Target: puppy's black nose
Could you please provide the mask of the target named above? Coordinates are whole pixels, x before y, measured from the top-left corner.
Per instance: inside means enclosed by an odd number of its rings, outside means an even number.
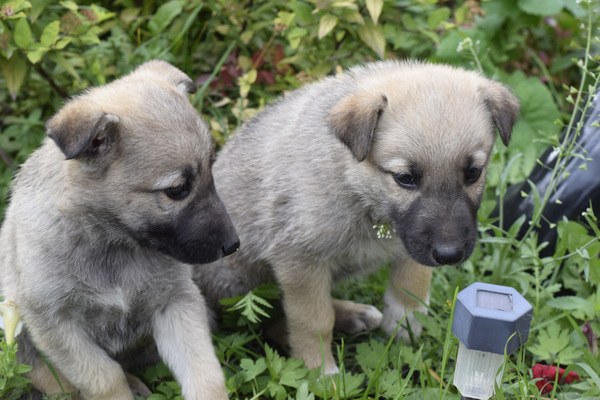
[[[432,255],[435,261],[439,264],[445,265],[450,264],[454,264],[458,263],[463,260],[464,252],[460,247],[444,246],[437,246],[432,251]]]
[[[238,239],[233,242],[228,244],[225,244],[222,248],[222,250],[225,256],[229,255],[235,252],[239,249],[240,242],[239,239]]]

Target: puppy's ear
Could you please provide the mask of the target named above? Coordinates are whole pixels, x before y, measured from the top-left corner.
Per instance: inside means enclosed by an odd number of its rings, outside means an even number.
[[[193,81],[183,72],[165,61],[159,60],[150,60],[139,66],[135,72],[138,74],[148,73],[153,74],[158,78],[168,82],[184,95],[196,93],[197,88]]]
[[[499,83],[491,81],[481,89],[482,91],[485,104],[491,114],[493,122],[498,130],[501,139],[504,145],[507,146],[511,138],[512,131],[518,117],[520,111],[519,100],[507,87]]]
[[[381,94],[380,95],[362,92],[351,95],[341,100],[331,111],[328,118],[328,121],[333,132],[351,151],[355,158],[360,162],[364,160],[368,154],[375,129],[381,114],[387,105],[387,97]]]
[[[100,110],[95,110],[85,102],[78,104],[82,100],[74,99],[66,105],[46,123],[47,134],[58,146],[65,155],[67,160],[84,155],[91,156],[100,156],[109,152],[114,146],[118,132],[119,116],[104,113]]]

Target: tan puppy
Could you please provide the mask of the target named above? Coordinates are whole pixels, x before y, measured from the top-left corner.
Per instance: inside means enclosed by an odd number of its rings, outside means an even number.
[[[0,234],[0,293],[18,305],[28,332],[20,341],[19,352],[34,369],[30,374],[37,389],[47,394],[60,393],[60,388],[36,350],[42,351],[63,378],[63,387],[86,399],[133,399],[123,368],[115,359],[124,360],[136,347],[154,339],[160,355],[182,385],[183,394],[187,400],[227,399],[223,374],[212,347],[203,296],[191,280],[192,268],[188,263],[207,263],[235,251],[239,243],[236,232],[214,188],[211,172],[213,145],[209,130],[187,98],[196,89],[190,78],[166,62],[152,61],[142,65],[130,74],[107,85],[93,89],[69,101],[46,125],[49,137],[21,168],[13,184],[11,201]]]
[[[380,325],[390,335],[406,314],[413,310],[426,311],[425,307],[405,293],[404,288],[427,304],[432,271],[429,266],[454,265],[464,262],[472,253],[477,239],[477,213],[484,187],[486,170],[498,130],[504,144],[508,144],[519,109],[517,98],[504,86],[472,72],[439,65],[390,61],[374,63],[352,69],[340,77],[330,78],[291,93],[268,107],[245,126],[224,146],[214,166],[216,186],[228,208],[243,245],[238,253],[197,272],[195,279],[214,305],[219,298],[238,294],[272,278],[281,286],[292,354],[304,359],[308,368],[324,364],[326,373],[336,373],[337,367],[330,348],[333,327],[352,334]],[[343,277],[379,268],[386,260],[393,263],[383,316],[374,307],[331,299],[330,292],[333,284]],[[378,238],[374,225],[388,224],[393,235],[388,238]],[[408,319],[413,332],[418,335],[421,328],[410,314]],[[324,361],[321,354],[319,334],[325,346]]]

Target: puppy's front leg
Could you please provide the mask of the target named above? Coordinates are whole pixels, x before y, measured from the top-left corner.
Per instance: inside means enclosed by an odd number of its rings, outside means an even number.
[[[89,338],[85,332],[77,323],[70,321],[61,321],[51,327],[29,325],[29,330],[32,338],[39,350],[46,354],[51,363],[72,385],[78,389],[85,400],[133,400],[133,396],[121,366],[114,360],[101,348]],[[45,364],[38,362],[33,365],[39,369],[32,372],[32,378],[40,383],[41,376],[44,372]],[[39,389],[57,391],[55,385],[42,384]]]
[[[334,374],[339,371],[331,350],[332,334],[335,319],[335,315],[331,295],[331,275],[329,267],[325,265],[296,265],[290,268],[276,270],[276,275],[283,293],[283,305],[288,325],[289,340],[293,356],[303,358],[307,367],[312,368],[323,365],[325,374]],[[322,339],[323,353],[321,350],[320,335]]]
[[[383,315],[382,328],[388,335],[392,335],[399,322],[408,314],[406,318],[414,335],[419,336],[422,329],[421,325],[415,320],[412,312],[417,311],[427,313],[427,308],[404,291],[404,289],[423,301],[425,304],[429,304],[429,289],[432,276],[432,268],[420,264],[409,258],[397,262],[392,266],[389,285],[384,296],[384,303],[385,303]],[[396,337],[401,337],[408,341],[409,338],[409,332],[401,326]],[[407,326],[405,321],[402,326]]]
[[[164,309],[157,311],[154,318],[154,337],[160,356],[171,370],[182,387],[183,397],[187,400],[224,400],[228,398],[221,366],[215,354],[211,338],[205,302],[198,288],[190,281],[188,286],[184,288],[171,299]]]

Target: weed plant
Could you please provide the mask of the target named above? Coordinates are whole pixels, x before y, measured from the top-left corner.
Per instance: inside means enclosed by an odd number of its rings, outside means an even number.
[[[540,243],[537,230],[544,221],[543,212],[560,182],[569,179],[568,159],[580,156],[590,170],[598,171],[598,160],[591,160],[576,144],[583,125],[581,116],[590,111],[598,89],[599,3],[595,0],[397,0],[299,1],[267,0],[174,0],[165,2],[103,1],[0,0],[0,219],[6,204],[10,180],[20,164],[38,146],[44,135],[43,124],[67,98],[92,85],[104,84],[152,57],[172,62],[196,80],[199,90],[191,100],[209,123],[219,147],[238,127],[279,94],[364,61],[386,58],[424,59],[475,69],[512,87],[523,108],[509,147],[497,146],[492,159],[480,215],[480,242],[474,256],[461,266],[436,269],[433,277],[429,313],[415,316],[424,327],[422,335],[407,342],[391,340],[378,330],[353,336],[335,335],[334,340],[341,374],[323,377],[318,369],[308,371],[300,360],[289,357],[286,347],[266,339],[265,326],[281,314],[276,285],[263,286],[242,297],[225,300],[225,319],[214,336],[215,348],[224,370],[231,399],[315,400],[320,399],[460,399],[460,395],[452,384],[458,342],[450,332],[454,301],[459,290],[476,281],[513,286],[535,307],[528,344],[506,358],[502,381],[496,391],[495,399],[600,399],[600,360],[597,349],[597,334],[600,330],[600,233],[596,216],[591,207],[577,220],[564,220],[548,225],[559,233],[556,244]],[[523,217],[507,227],[504,200],[510,185],[525,181],[547,147],[555,149],[559,161],[547,167],[552,178],[547,190],[540,194],[532,183],[528,196],[534,199],[535,209],[530,219]],[[388,276],[385,267],[371,276],[347,280],[334,289],[335,296],[381,307]],[[30,390],[24,367],[15,362],[16,345],[0,344],[0,398],[13,399]],[[180,388],[162,363],[137,372],[154,392],[150,400],[181,399]],[[561,385],[557,374],[548,392],[541,395],[532,372],[533,364],[558,366],[577,373],[581,380]]]

